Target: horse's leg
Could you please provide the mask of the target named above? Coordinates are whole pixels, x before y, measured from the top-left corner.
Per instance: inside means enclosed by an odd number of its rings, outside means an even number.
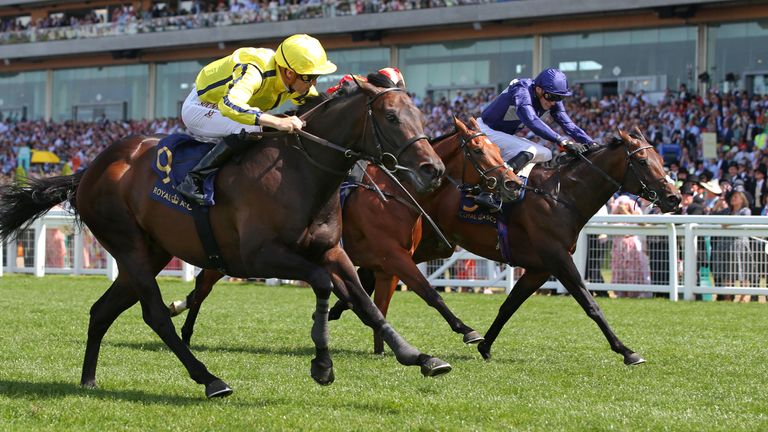
[[[96,387],[96,381],[95,377],[101,342],[104,336],[112,324],[119,315],[139,301],[137,294],[132,288],[129,278],[121,272],[107,291],[93,305],[90,310],[90,317],[86,347],[81,379],[81,385],[85,387]],[[152,268],[156,275],[166,266],[171,257],[168,253],[158,249],[154,249],[150,257]]]
[[[436,376],[449,372],[452,368],[448,363],[427,354],[422,353],[402,338],[386,320],[368,295],[361,286],[353,265],[349,258],[339,246],[330,250],[325,257],[325,264],[334,279],[334,290],[343,285],[348,289],[348,294],[353,307],[353,311],[361,320],[365,324],[381,335],[383,339],[393,352],[400,363],[404,365],[420,365],[422,374],[426,376]]]
[[[390,275],[380,272],[375,272],[375,278],[374,303],[386,319],[388,308],[397,285],[398,279]],[[384,350],[384,342],[380,334],[374,331],[373,337],[375,354],[382,354]]]
[[[484,359],[489,360],[491,357],[491,347],[497,337],[504,326],[511,317],[518,309],[549,277],[551,273],[545,272],[539,272],[537,273],[526,271],[520,279],[515,284],[512,290],[499,309],[499,311],[493,323],[485,335],[485,339],[478,346],[478,350]]]
[[[164,256],[166,264],[169,256],[150,242],[145,233],[133,220],[116,217],[107,225],[112,229],[102,229],[101,225],[94,222],[90,228],[117,261],[121,283],[114,286],[122,288],[130,287],[137,296],[142,308],[143,319],[158,335],[183,364],[194,381],[205,386],[206,397],[226,396],[233,392],[228,385],[208,371],[204,364],[195,357],[177,334],[166,306],[163,302],[159,287],[155,278],[162,267],[158,262],[158,256]]]
[[[570,256],[567,255],[561,259],[556,260],[557,276],[567,290],[579,304],[589,317],[595,321],[607,339],[613,351],[623,356],[625,365],[634,365],[646,362],[642,357],[624,345],[615,334],[608,324],[601,309],[590,293],[586,288],[583,280]]]
[[[93,305],[90,310],[90,317],[85,354],[81,378],[81,386],[95,388],[96,384],[95,375],[101,343],[105,334],[111,325],[118,316],[137,302],[139,298],[121,274],[116,279],[108,289]]]
[[[454,332],[463,335],[463,342],[469,344],[481,342],[483,338],[479,333],[464,323],[448,308],[443,299],[433,287],[415,264],[411,255],[404,252],[387,261],[384,265],[387,270],[391,271],[406,285],[424,300],[428,305],[437,310],[446,321]]]
[[[454,332],[463,335],[463,341],[468,344],[481,342],[484,338],[476,331],[462,322],[448,307],[441,296],[437,292],[414,263],[410,253],[404,252],[390,257],[383,265],[385,273],[376,273],[376,296],[381,296],[379,300],[374,300],[380,310],[383,304],[388,305],[394,292],[397,280],[387,279],[386,272],[395,275],[430,306],[438,311]],[[376,339],[374,339],[374,349],[376,349]],[[381,312],[386,316],[386,310]]]
[[[373,271],[366,268],[361,267],[357,269],[357,273],[363,288],[369,296],[373,294],[375,290],[375,276]],[[340,299],[333,305],[329,311],[329,320],[335,320],[339,319],[342,313],[346,310],[350,309],[350,305],[348,297],[344,299]]]
[[[184,343],[189,346],[194,329],[195,322],[202,304],[212,290],[215,283],[225,276],[216,270],[202,270],[196,278],[195,287],[191,293],[186,297],[186,305],[189,309],[187,316],[181,330],[181,336]]]

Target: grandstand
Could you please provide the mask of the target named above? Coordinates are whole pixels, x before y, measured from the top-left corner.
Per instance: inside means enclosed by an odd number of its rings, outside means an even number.
[[[768,1],[619,0],[599,1],[522,0],[503,2],[464,0],[255,1],[84,1],[0,0],[0,40],[0,115],[36,120],[150,119],[175,116],[200,65],[244,45],[275,47],[281,38],[298,30],[318,36],[330,50],[329,56],[339,65],[339,73],[365,73],[385,65],[396,65],[403,71],[412,92],[435,99],[486,88],[500,89],[514,76],[530,76],[547,66],[560,67],[592,97],[642,90],[652,96],[684,84],[690,90],[742,88],[762,94],[765,90],[768,53]],[[320,86],[329,84],[339,76],[330,76]]]

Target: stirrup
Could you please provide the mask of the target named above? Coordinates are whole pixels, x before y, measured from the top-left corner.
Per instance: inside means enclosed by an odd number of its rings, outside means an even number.
[[[192,203],[196,203],[201,206],[206,205],[204,193],[201,192],[202,187],[198,186],[193,178],[188,175],[183,181],[174,187],[175,190],[185,198],[188,202]]]
[[[480,206],[490,211],[491,213],[500,211],[503,203],[499,200],[497,200],[493,194],[489,192],[481,192],[474,197],[474,202]]]

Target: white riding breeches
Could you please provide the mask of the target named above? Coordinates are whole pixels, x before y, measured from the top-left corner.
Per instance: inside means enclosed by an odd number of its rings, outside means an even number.
[[[481,132],[485,133],[490,140],[500,148],[502,158],[507,161],[521,152],[530,152],[533,156],[531,163],[547,162],[552,159],[553,155],[551,150],[542,144],[536,143],[525,138],[495,130],[484,124],[480,117],[477,121],[480,127]]]
[[[244,128],[246,132],[256,132],[261,131],[261,127],[257,125],[248,125],[240,123],[221,114],[217,106],[211,103],[200,100],[197,94],[195,86],[193,86],[192,90],[182,105],[181,114],[182,120],[189,134],[200,141],[211,142],[218,142],[222,138],[229,135],[240,133]]]

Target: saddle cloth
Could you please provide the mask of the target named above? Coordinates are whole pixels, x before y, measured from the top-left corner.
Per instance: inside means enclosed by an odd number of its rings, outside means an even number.
[[[152,168],[159,177],[150,192],[151,198],[171,208],[190,214],[193,207],[179,194],[175,191],[174,186],[182,182],[186,175],[215,144],[200,142],[185,134],[172,134],[162,139],[157,143],[156,156],[156,161]],[[203,183],[206,205],[210,206],[215,204],[214,197],[214,182],[217,171],[206,175]]]

